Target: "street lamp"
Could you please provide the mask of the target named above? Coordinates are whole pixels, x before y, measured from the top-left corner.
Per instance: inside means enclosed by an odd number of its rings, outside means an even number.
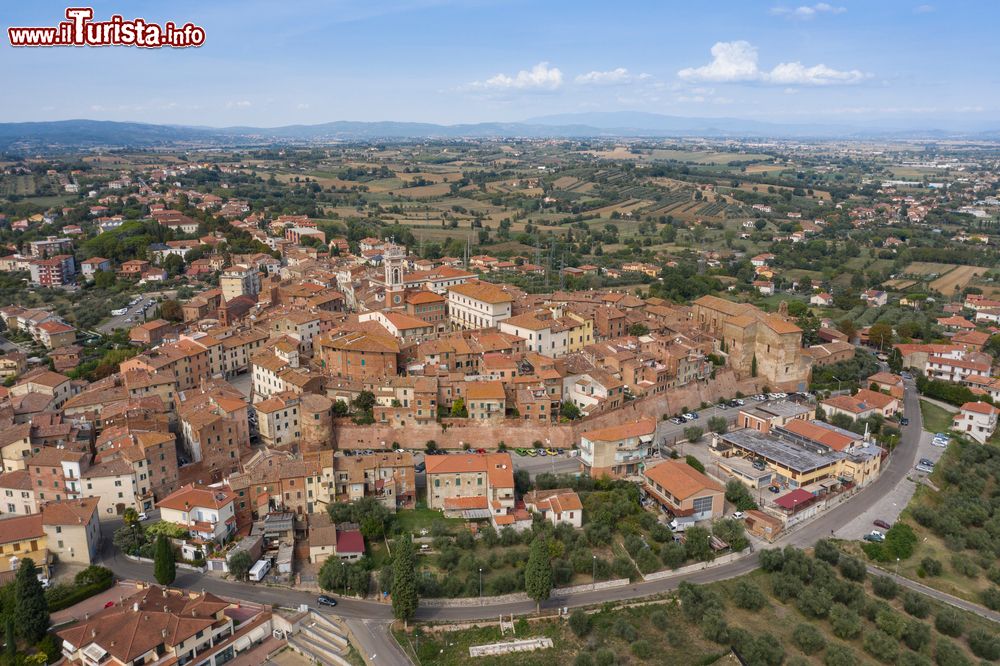
[[[342,568],[342,572],[344,579],[344,596],[347,597],[347,584],[346,563],[341,559]]]
[[[596,555],[592,555],[593,563],[592,584],[592,588],[596,590],[596,559],[597,559]]]
[[[896,559],[896,569],[895,574],[898,578],[898,571],[900,559],[898,556]]]
[[[482,572],[483,572],[482,568],[479,568],[479,591],[480,601],[482,605]]]

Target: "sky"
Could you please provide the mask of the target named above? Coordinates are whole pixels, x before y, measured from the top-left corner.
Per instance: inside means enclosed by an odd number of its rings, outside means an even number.
[[[45,0],[4,4],[0,50],[0,122],[79,118],[211,126],[311,124],[339,120],[455,123],[522,120],[543,115],[588,112],[639,111],[679,116],[743,118],[788,123],[837,122],[851,125],[1000,129],[1000,41],[996,37],[1000,3],[993,0],[851,0],[811,3],[746,0],[602,0],[257,0],[93,1],[95,20],[107,20],[112,14],[158,22],[195,23],[207,31],[204,46],[186,49],[143,49],[128,47],[11,48],[6,35],[7,26],[56,26],[68,5]]]

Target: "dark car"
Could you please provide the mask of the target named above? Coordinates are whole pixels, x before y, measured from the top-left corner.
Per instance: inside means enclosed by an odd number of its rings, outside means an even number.
[[[415,470],[417,473],[421,473],[425,472],[426,466],[424,462],[419,463],[415,465]]]
[[[877,519],[872,522],[876,526],[887,530],[892,526],[885,521],[880,519]]]
[[[900,420],[900,425],[905,426],[909,424],[909,419],[905,417],[901,417]]]
[[[317,603],[320,605],[334,607],[337,605],[337,600],[333,598],[326,595],[322,595],[317,598]]]
[[[773,493],[778,493],[780,492],[780,488],[775,486],[770,486],[769,485],[768,490]]]

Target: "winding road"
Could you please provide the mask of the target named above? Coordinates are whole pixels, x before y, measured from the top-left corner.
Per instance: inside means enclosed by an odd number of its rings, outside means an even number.
[[[882,475],[851,498],[777,540],[773,545],[807,547],[845,527],[854,517],[875,505],[897,485],[904,482],[915,463],[922,426],[918,395],[912,381],[907,380],[905,406],[910,423],[902,428],[901,442],[887,460]],[[758,565],[756,553],[733,562],[648,582],[640,582],[617,588],[584,592],[542,602],[541,609],[552,610],[562,607],[577,607],[639,598],[671,591],[682,581],[705,583],[737,577],[755,569]],[[381,602],[338,597],[338,605],[333,614],[343,617],[352,630],[369,663],[405,664],[410,662],[387,631],[392,618],[391,605]],[[173,586],[204,591],[226,597],[285,607],[295,607],[301,604],[315,605],[314,593],[285,588],[235,583],[196,572],[179,570]],[[439,608],[421,607],[415,616],[419,621],[459,622],[498,618],[502,614],[524,615],[535,612],[534,602],[490,603],[488,597],[483,605]],[[152,581],[152,565],[135,562],[119,555],[111,543],[110,533],[117,524],[103,526],[106,532],[102,552],[103,563],[122,578]],[[897,577],[899,583],[941,601],[1000,622],[1000,616],[977,605],[927,587],[909,579]],[[888,573],[873,567],[868,568],[875,573]]]

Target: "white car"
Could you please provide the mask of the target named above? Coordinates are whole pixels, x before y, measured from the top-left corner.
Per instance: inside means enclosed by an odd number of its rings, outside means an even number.
[[[744,512],[740,511],[736,511],[732,514],[731,518],[734,519],[739,520],[743,519],[745,515]]]

